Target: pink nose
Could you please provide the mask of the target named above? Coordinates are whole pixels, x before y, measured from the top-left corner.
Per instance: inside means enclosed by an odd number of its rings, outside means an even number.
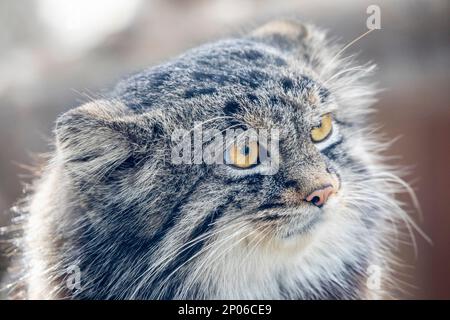
[[[336,193],[336,190],[330,185],[328,185],[314,191],[305,198],[306,201],[311,203],[318,207],[320,207],[324,205],[332,194]]]

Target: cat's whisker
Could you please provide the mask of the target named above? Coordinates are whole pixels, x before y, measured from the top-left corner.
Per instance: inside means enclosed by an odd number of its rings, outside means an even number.
[[[242,259],[237,269],[240,270],[243,266],[247,260],[247,259],[251,257],[258,247],[259,244],[267,238],[266,231],[273,227],[271,225],[267,225],[255,238],[249,241],[249,246],[254,242],[253,246],[251,248],[248,252],[246,256]]]
[[[218,243],[220,244],[214,243],[212,243],[201,250],[192,256],[187,260],[185,261],[174,270],[168,275],[167,276],[165,280],[167,281],[174,275],[183,267],[199,256],[203,255],[206,252],[213,246],[215,245],[219,245],[225,243],[234,237],[245,229],[246,226],[244,227],[241,226],[241,228],[237,229],[234,233],[223,240]],[[162,282],[156,289],[157,292],[160,292],[159,297],[163,294],[162,290],[163,284]]]
[[[216,255],[217,251],[222,249],[223,245],[227,243],[231,239],[231,240],[238,235],[236,234],[227,238],[229,240],[224,241],[213,250],[209,252],[200,265],[196,267],[196,271],[194,273],[190,278],[194,280],[191,280],[192,286],[196,283],[199,272],[205,269],[209,269],[218,261],[235,247],[241,242],[245,239],[256,233],[260,228],[256,228],[256,229],[245,235],[235,242],[230,245],[229,247],[224,250],[218,255]],[[187,285],[188,289],[191,286]]]
[[[351,41],[339,50],[329,61],[323,68],[321,72],[321,75],[325,72],[327,71],[328,67],[334,64],[335,62],[343,52],[357,42],[365,37],[373,31],[376,29],[370,29],[368,30]]]
[[[207,263],[209,264],[212,266],[215,262],[220,261],[220,258],[228,253],[234,246],[238,244],[245,239],[251,236],[259,231],[264,228],[264,225],[262,225],[250,231],[250,233],[245,234],[244,237],[234,243],[233,246],[232,246],[221,252],[222,253],[218,256],[215,256],[215,254],[219,249],[220,248],[216,248],[214,252],[211,252],[210,256],[214,257],[215,258]],[[207,261],[207,259],[204,260]]]
[[[322,83],[323,86],[327,86],[328,83],[336,78],[337,78],[342,75],[351,72],[360,72],[368,74],[368,73],[372,72],[375,68],[374,64],[369,66],[367,66],[353,67],[342,70],[336,73],[332,76],[326,80]]]
[[[149,266],[149,272],[145,276],[140,285],[137,286],[132,295],[133,298],[139,291],[145,283],[151,279],[155,275],[165,267],[172,261],[171,259],[175,257],[179,254],[184,252],[198,243],[211,238],[218,235],[222,232],[231,229],[236,228],[236,224],[230,224],[223,227],[217,230],[213,230],[206,233],[195,238],[184,244],[179,248],[175,250],[173,255],[169,255],[163,256],[162,261],[159,260],[154,262],[150,268]]]
[[[155,270],[156,273],[159,268],[163,268],[169,263],[171,258],[176,257],[177,255],[182,253],[189,249],[193,246],[200,242],[211,238],[218,235],[223,232],[236,227],[238,224],[231,223],[219,229],[210,231],[195,238],[185,243],[178,248],[173,251],[176,252],[172,255],[166,255],[160,260],[155,261],[151,269]],[[166,261],[169,261],[165,264],[161,264]],[[214,224],[210,224],[210,226],[212,225]]]
[[[411,224],[414,228],[414,224],[411,223],[411,219],[409,217],[399,205],[395,202],[390,201],[379,198],[370,198],[370,193],[367,193],[367,196],[360,197],[359,201],[367,201],[373,204],[379,204],[383,212],[388,212],[391,210],[397,213],[397,217],[403,220],[409,232],[411,241],[412,241],[416,258],[417,256],[417,245],[414,233]]]
[[[411,226],[421,235],[423,239],[424,239],[431,244],[432,242],[431,240],[422,230],[408,214],[398,205],[398,202],[394,202],[391,200],[384,200],[384,203],[387,205],[393,206],[393,209],[398,213],[400,218],[404,221],[408,229],[411,229]],[[414,203],[418,205],[418,202],[414,192],[409,185],[400,178],[392,174],[384,172],[386,173],[380,173],[379,176],[388,177],[380,181],[384,182],[388,179],[392,179],[391,182],[396,182],[407,190],[413,200],[413,204]],[[417,254],[417,247],[415,238],[412,230],[410,230],[411,235],[411,239],[414,245],[416,256]],[[369,193],[366,195],[370,197]]]
[[[422,219],[423,221],[423,213],[419,202],[415,192],[414,191],[408,183],[396,175],[393,174],[388,172],[378,172],[373,175],[375,177],[380,177],[386,179],[386,178],[390,180],[387,181],[391,181],[397,183],[403,187],[406,190],[412,201],[414,206],[418,213],[421,220]],[[430,241],[430,240],[427,236],[428,240],[426,241]]]

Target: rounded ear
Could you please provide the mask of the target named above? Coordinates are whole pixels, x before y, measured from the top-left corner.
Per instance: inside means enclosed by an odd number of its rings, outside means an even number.
[[[251,36],[260,37],[272,37],[276,36],[284,38],[291,41],[298,41],[303,39],[308,36],[308,30],[306,26],[299,21],[286,19],[284,20],[275,20],[265,24],[252,32],[251,31]]]
[[[69,111],[60,116],[57,120],[55,129],[57,150],[65,162],[83,162],[97,158],[101,158],[105,155],[118,157],[120,152],[127,152],[127,144],[124,136],[119,132],[120,126],[117,126],[117,120],[126,113],[126,107],[121,103],[102,100],[90,102]]]
[[[292,19],[276,20],[268,23],[253,31],[249,36],[261,41],[269,43],[273,46],[280,48],[283,52],[291,55],[295,59],[307,62],[316,68],[316,71],[321,72],[322,68],[327,64],[335,53],[334,49],[330,47],[326,37],[326,32],[312,25],[308,24]]]
[[[120,167],[132,165],[139,162],[142,157],[148,154],[149,149],[153,147],[156,141],[160,141],[163,134],[160,123],[149,113],[142,115],[133,114],[124,104],[116,101],[96,100],[71,110],[62,115],[57,119],[55,131],[56,137],[56,161],[61,161],[65,168],[77,176],[105,173]]]

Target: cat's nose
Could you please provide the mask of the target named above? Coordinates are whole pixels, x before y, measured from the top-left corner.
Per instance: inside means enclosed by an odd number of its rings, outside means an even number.
[[[314,205],[318,207],[322,207],[328,200],[331,195],[335,193],[336,193],[336,189],[331,185],[327,185],[319,188],[315,190],[311,193],[305,198],[305,201],[309,202]]]

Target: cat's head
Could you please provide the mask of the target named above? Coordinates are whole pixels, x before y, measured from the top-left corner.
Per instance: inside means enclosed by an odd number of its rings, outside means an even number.
[[[372,138],[365,119],[373,100],[373,90],[363,79],[373,69],[367,66],[355,67],[351,60],[336,56],[339,48],[328,43],[323,32],[292,22],[278,22],[267,25],[248,35],[199,47],[166,64],[146,70],[121,82],[110,97],[88,103],[61,116],[57,124],[57,162],[63,164],[68,196],[80,211],[91,232],[103,235],[113,242],[136,240],[149,244],[148,251],[177,258],[179,267],[215,247],[216,254],[238,243],[250,249],[259,245],[280,248],[296,247],[305,240],[327,239],[331,251],[346,250],[345,244],[351,241],[365,243],[378,219],[378,208],[389,205],[389,196],[372,169],[377,165]],[[194,138],[199,129],[224,134],[230,129],[276,132],[268,141],[255,140],[242,148],[227,144],[216,158],[226,163],[204,163],[201,152],[209,144]],[[180,141],[190,142],[184,150],[193,151],[183,164],[174,164],[174,154],[179,155]],[[257,157],[262,149],[268,149],[275,171]]]

